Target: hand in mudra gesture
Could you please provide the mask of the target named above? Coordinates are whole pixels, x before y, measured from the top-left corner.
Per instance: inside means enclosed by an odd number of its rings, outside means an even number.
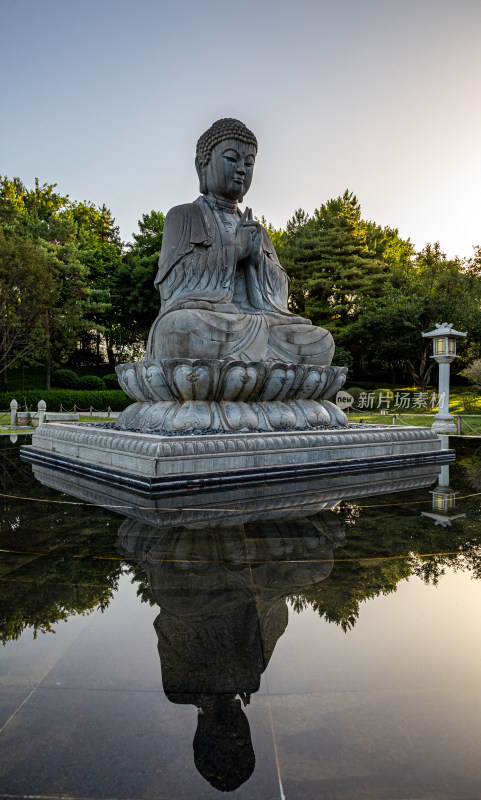
[[[238,256],[239,260],[248,259],[257,266],[260,262],[262,255],[262,225],[252,218],[252,209],[246,208],[240,219],[236,232],[236,243],[238,250]]]

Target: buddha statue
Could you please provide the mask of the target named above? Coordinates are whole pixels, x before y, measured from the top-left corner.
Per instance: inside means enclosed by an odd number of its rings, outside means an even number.
[[[150,331],[147,349],[147,359],[200,358],[244,361],[280,361],[298,364],[329,365],[335,350],[331,333],[288,311],[288,278],[280,263],[267,232],[246,207],[242,214],[238,207],[251,184],[257,151],[257,138],[243,123],[234,119],[221,119],[214,123],[197,142],[196,167],[200,183],[201,196],[195,202],[173,207],[166,216],[158,272],[154,284],[160,290],[161,305],[160,312]]]

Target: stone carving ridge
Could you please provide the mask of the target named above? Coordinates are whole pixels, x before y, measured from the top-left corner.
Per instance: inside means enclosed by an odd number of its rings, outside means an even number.
[[[176,456],[187,457],[205,454],[207,444],[213,454],[253,452],[264,452],[270,450],[309,450],[313,448],[331,448],[372,444],[393,444],[405,442],[437,442],[437,438],[428,428],[406,427],[401,428],[389,426],[381,427],[377,430],[358,428],[343,429],[338,432],[330,430],[312,431],[302,433],[270,433],[269,436],[252,434],[224,434],[203,437],[197,436],[173,437],[126,432],[121,437],[115,429],[102,429],[80,425],[41,425],[35,432],[37,447],[42,442],[62,443],[70,448],[81,446],[163,459]],[[43,445],[43,449],[49,449]]]

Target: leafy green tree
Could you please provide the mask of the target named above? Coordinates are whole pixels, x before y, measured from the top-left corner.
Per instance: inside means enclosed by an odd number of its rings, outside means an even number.
[[[48,259],[54,276],[55,287],[43,316],[43,347],[47,389],[50,384],[51,367],[68,359],[76,349],[77,342],[97,338],[97,355],[100,348],[100,336],[116,326],[113,298],[117,272],[122,261],[122,243],[110,211],[104,206],[97,208],[91,203],[71,202],[68,196],[57,193],[55,184],[41,184],[36,179],[34,189],[28,190],[17,177],[12,180],[5,176],[0,181],[0,227],[8,241],[27,242]]]
[[[84,309],[86,329],[82,338],[82,349],[87,352],[91,346],[91,340],[95,339],[96,361],[100,361],[101,337],[105,338],[107,346],[115,336],[118,325],[116,310],[116,289],[118,281],[118,274],[122,266],[123,246],[118,229],[110,211],[105,205],[99,208],[90,203],[71,203],[71,214],[77,226],[77,233],[79,244],[79,257],[87,270],[88,298]]]
[[[266,219],[263,214],[259,220],[258,220],[267,231],[272,242],[279,256],[281,256],[285,245],[286,237],[286,232],[281,229],[277,229],[270,223]]]
[[[467,331],[472,341],[460,345],[460,355],[473,353],[473,342],[481,342],[481,279],[469,264],[456,259],[448,260],[437,242],[424,248],[408,266],[392,271],[380,297],[375,302],[368,300],[361,310],[358,319],[350,328],[349,335],[357,340],[362,350],[370,355],[372,362],[379,364],[389,364],[393,371],[398,367],[405,368],[414,384],[424,389],[429,382],[435,363],[431,357],[431,342],[422,338],[422,333],[433,329],[435,324],[445,321],[452,322],[457,329]]]
[[[36,180],[34,189],[28,191],[18,179],[11,181],[5,177],[0,182],[1,201],[0,206],[0,227],[6,239],[17,244],[28,243],[49,261],[55,286],[43,316],[43,349],[46,372],[46,388],[49,388],[52,364],[57,363],[72,351],[83,325],[83,303],[89,291],[85,280],[87,271],[78,257],[77,228],[69,213],[68,198],[55,192],[55,185],[41,184]]]
[[[115,300],[118,323],[127,342],[146,341],[149,330],[159,311],[160,300],[154,284],[162,242],[165,216],[162,212],[152,210],[149,214],[144,214],[138,224],[139,232],[133,235],[134,242],[129,245],[117,275]]]
[[[46,253],[38,249],[30,242],[7,238],[0,228],[0,374],[6,375],[6,371],[21,361],[27,360],[32,363],[41,361],[45,343],[45,318],[55,297],[55,278],[52,262]]]

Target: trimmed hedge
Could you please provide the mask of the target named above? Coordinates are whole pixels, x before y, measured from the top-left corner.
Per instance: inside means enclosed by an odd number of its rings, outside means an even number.
[[[58,369],[52,372],[51,381],[53,387],[68,388],[72,389],[80,388],[78,375],[73,371],[69,369]]]
[[[116,374],[106,374],[103,378],[106,388],[112,390],[119,389],[119,383],[118,378]]]
[[[78,378],[78,387],[80,390],[97,391],[102,391],[107,388],[102,378],[95,375],[86,375]]]
[[[122,411],[133,402],[122,390],[84,391],[73,389],[40,389],[36,390],[5,392],[0,393],[0,411],[10,410],[10,403],[12,399],[16,399],[21,409],[27,404],[29,411],[36,411],[39,401],[43,399],[46,403],[48,411],[59,411],[60,404],[67,410],[71,410],[75,404],[78,410],[88,409],[91,405],[94,410],[105,411],[110,405],[111,411]]]

